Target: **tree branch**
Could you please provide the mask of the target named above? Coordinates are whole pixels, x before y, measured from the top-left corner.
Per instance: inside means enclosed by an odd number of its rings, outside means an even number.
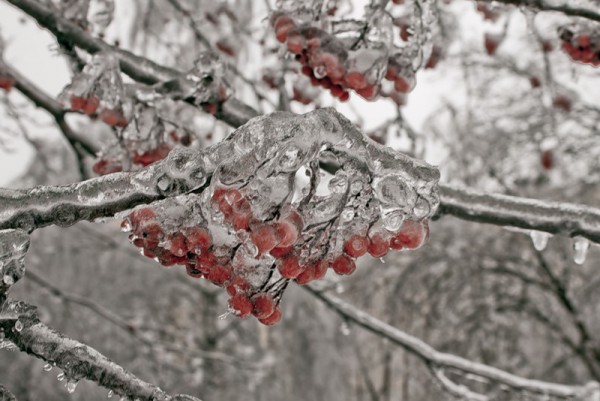
[[[0,401],[17,401],[16,397],[4,386],[0,384]]]
[[[6,339],[12,342],[22,351],[53,364],[63,370],[67,379],[75,382],[84,378],[95,382],[121,395],[151,401],[168,401],[180,399],[179,395],[172,397],[159,388],[138,378],[107,358],[96,350],[84,344],[69,338],[51,329],[39,321],[36,312],[36,308],[22,302],[6,301],[0,312],[0,327],[3,331]],[[190,400],[198,400],[190,396]]]
[[[482,0],[486,2],[496,2],[518,6],[523,6],[543,11],[559,12],[569,16],[586,18],[587,19],[600,22],[600,13],[591,9],[585,8],[574,7],[567,5],[556,5],[550,4],[542,0]]]
[[[452,369],[484,378],[497,383],[506,385],[517,390],[557,397],[581,399],[583,394],[589,394],[590,388],[595,387],[596,383],[580,386],[574,386],[564,385],[523,378],[490,366],[475,362],[453,355],[437,351],[423,341],[387,324],[360,310],[338,298],[320,291],[313,285],[303,287],[320,300],[328,307],[347,319],[375,334],[388,339],[416,356],[429,366],[435,367],[439,369]]]
[[[451,215],[466,220],[505,226],[510,226],[547,232],[553,234],[584,237],[595,243],[600,243],[600,209],[577,204],[554,202],[496,194],[490,194],[469,189],[464,189],[448,185],[440,186],[440,207],[438,211],[438,215]]]

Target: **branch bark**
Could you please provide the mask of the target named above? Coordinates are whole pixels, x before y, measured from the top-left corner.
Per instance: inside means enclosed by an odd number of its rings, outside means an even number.
[[[142,400],[155,401],[174,401],[182,398],[178,396],[170,396],[161,389],[140,379],[110,360],[93,348],[63,335],[51,329],[39,321],[34,307],[21,302],[7,301],[0,312],[0,326],[5,334],[5,339],[12,342],[22,351],[55,365],[63,370],[67,379],[73,381],[84,379],[92,380],[100,385],[113,391],[118,394]],[[198,399],[187,396],[190,401]]]
[[[469,360],[450,354],[439,352],[421,340],[383,322],[336,297],[322,292],[313,285],[303,287],[321,301],[329,308],[335,311],[344,318],[375,334],[388,339],[416,356],[429,366],[439,369],[452,369],[484,378],[499,384],[503,384],[517,390],[550,396],[566,398],[571,397],[578,400],[587,400],[591,391],[599,391],[595,382],[582,386],[574,386],[558,384],[523,378],[493,367]]]
[[[501,3],[517,6],[524,6],[542,11],[559,12],[568,16],[585,18],[591,20],[600,22],[600,13],[592,9],[569,6],[565,0],[565,5],[556,5],[550,4],[542,0],[482,0],[486,2],[491,2],[495,1]]]

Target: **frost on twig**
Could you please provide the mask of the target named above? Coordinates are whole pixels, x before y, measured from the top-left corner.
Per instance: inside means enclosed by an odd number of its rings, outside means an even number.
[[[29,236],[22,230],[9,229],[7,230],[0,230],[0,307],[5,299],[5,295],[11,286],[24,275],[25,268],[24,263],[24,258],[29,246]]]
[[[87,379],[93,381],[119,395],[141,400],[156,401],[167,401],[185,399],[192,401],[198,401],[192,396],[170,396],[159,388],[138,378],[110,360],[94,349],[84,344],[69,338],[49,328],[38,320],[36,308],[23,302],[8,300],[0,310],[0,333],[6,342],[11,342],[14,347],[43,360],[62,370],[61,377],[66,378],[72,390],[80,379]]]
[[[336,297],[323,292],[315,285],[304,287],[328,307],[335,311],[347,320],[356,324],[379,336],[386,338],[419,358],[428,366],[444,388],[455,396],[459,396],[474,400],[499,399],[506,399],[496,397],[498,388],[503,389],[507,388],[514,392],[530,395],[534,399],[567,399],[577,401],[596,401],[600,395],[600,387],[597,382],[590,382],[584,385],[565,385],[523,378],[493,367],[480,363],[468,360],[451,354],[439,352],[421,340],[383,322],[361,310]],[[454,376],[458,375],[463,378],[471,377],[478,378],[483,382],[491,385],[489,393],[483,394],[474,392],[450,379],[448,373]]]

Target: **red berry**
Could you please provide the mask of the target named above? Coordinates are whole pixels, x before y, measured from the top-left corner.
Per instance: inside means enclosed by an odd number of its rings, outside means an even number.
[[[350,275],[356,270],[356,266],[354,261],[350,258],[342,255],[336,258],[333,262],[332,267],[335,272],[340,275]]]
[[[287,35],[287,39],[286,43],[288,48],[292,53],[297,54],[301,54],[304,48],[304,40],[302,36],[300,34],[296,33],[288,33]]]
[[[100,104],[100,100],[97,97],[93,96],[85,100],[85,105],[82,110],[85,114],[90,115],[94,114],[97,110]]]
[[[368,82],[366,78],[361,72],[355,71],[351,71],[346,74],[345,79],[346,83],[352,88],[356,90],[365,88],[368,84]]]
[[[278,236],[277,231],[272,225],[264,224],[250,235],[252,241],[257,247],[260,254],[262,254],[271,250],[279,244],[279,240]]]
[[[231,276],[231,272],[228,266],[218,265],[210,269],[207,275],[207,279],[216,285],[221,286],[225,284],[229,280]]]
[[[85,98],[73,95],[70,98],[70,102],[71,110],[76,111],[83,111],[85,107],[87,102]]]
[[[249,285],[245,278],[237,275],[232,278],[230,283],[228,284],[226,289],[227,289],[228,294],[232,296],[236,295],[238,292],[243,293],[247,291],[249,287]]]
[[[217,264],[217,259],[215,255],[211,252],[204,252],[196,257],[196,268],[201,271],[207,273]]]
[[[249,316],[253,310],[253,306],[251,301],[249,297],[242,293],[236,293],[229,301],[229,305],[236,315],[242,318]]]
[[[15,83],[14,79],[12,77],[0,75],[0,89],[5,90],[3,91],[9,92],[11,91]]]
[[[188,249],[185,238],[181,233],[176,233],[169,236],[168,240],[170,244],[168,250],[173,254],[177,256],[183,256],[187,254]]]
[[[117,110],[104,109],[100,114],[100,117],[107,125],[115,127],[123,127],[127,126],[128,122],[127,120],[121,112]]]
[[[274,312],[275,308],[275,302],[270,294],[264,293],[262,294],[258,294],[252,297],[252,300],[254,308],[252,313],[259,319],[264,319],[270,316]]]
[[[272,314],[265,318],[258,320],[263,324],[269,326],[273,325],[280,321],[281,317],[281,312],[279,306],[276,306]]]
[[[291,255],[284,258],[277,266],[280,273],[284,278],[291,279],[297,278],[302,272],[302,268],[299,264],[298,257],[294,255]]]
[[[374,257],[382,257],[386,255],[390,246],[389,242],[383,234],[379,233],[376,233],[369,237],[369,241],[368,252]]]
[[[292,246],[285,247],[277,246],[270,251],[271,256],[276,257],[274,258],[280,259],[288,255],[293,251],[294,247]]]
[[[393,240],[394,246],[409,249],[418,249],[424,242],[428,233],[428,225],[427,221],[423,221],[405,220],[397,234],[395,235]],[[397,250],[401,248],[393,248]]]
[[[314,277],[315,273],[313,266],[308,266],[304,267],[300,267],[301,272],[295,279],[297,284],[302,285],[306,284],[315,279]]]
[[[314,263],[312,267],[313,273],[313,280],[317,280],[323,278],[326,274],[329,267],[329,262],[324,260],[322,260]]]
[[[544,169],[549,170],[553,168],[554,164],[554,159],[552,150],[547,149],[549,150],[544,150],[541,155],[541,163]]]
[[[190,251],[193,251],[198,254],[207,249],[212,245],[212,239],[210,234],[205,228],[201,227],[187,227],[182,229],[182,232],[186,239]]]
[[[280,16],[275,22],[274,26],[276,37],[279,42],[284,43],[286,40],[289,31],[295,28],[295,24],[293,20],[289,17],[285,16]]]
[[[352,257],[356,258],[366,254],[369,244],[369,240],[365,237],[358,235],[354,235],[348,239],[344,245],[344,250],[346,254]]]
[[[502,38],[492,34],[486,33],[484,37],[484,43],[486,51],[488,55],[493,55],[497,52],[496,51],[500,44],[500,42]]]

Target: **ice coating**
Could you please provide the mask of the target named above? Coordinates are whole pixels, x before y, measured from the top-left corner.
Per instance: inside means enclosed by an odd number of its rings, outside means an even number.
[[[28,234],[21,230],[9,230],[0,230],[0,306],[4,300],[3,298],[9,288],[24,275],[25,271],[24,259],[30,243]]]
[[[230,296],[230,312],[242,318],[253,313],[263,324],[275,324],[281,315],[277,308],[284,290],[291,279],[302,285],[323,277],[330,267],[338,274],[351,274],[356,268],[354,259],[367,253],[380,258],[390,250],[417,249],[428,236],[428,221],[439,205],[437,186],[439,174],[436,168],[379,145],[367,138],[345,118],[333,109],[321,109],[303,115],[281,112],[255,118],[237,130],[222,142],[208,149],[202,158],[190,149],[175,149],[162,163],[162,175],[157,178],[158,191],[170,195],[187,191],[191,193],[169,198],[133,211],[123,223],[123,228],[143,254],[165,265],[185,265],[190,277],[203,277],[215,284],[226,288]],[[333,174],[329,179],[319,169],[319,163],[326,160]],[[268,306],[269,315],[260,309]]]

